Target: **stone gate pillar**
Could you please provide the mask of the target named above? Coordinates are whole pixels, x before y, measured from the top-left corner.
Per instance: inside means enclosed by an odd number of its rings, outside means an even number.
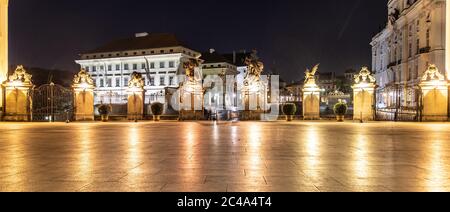
[[[4,114],[4,121],[31,121],[32,119],[31,115],[32,103],[32,91],[33,85],[31,81],[32,76],[26,73],[26,71],[22,66],[18,66],[14,72],[4,84],[2,85],[5,91]]]
[[[355,84],[352,86],[354,94],[354,98],[353,102],[354,104],[353,109],[354,107],[354,112],[353,119],[356,120],[367,121],[371,121],[375,120],[375,96],[376,80],[367,67],[363,67],[359,74],[355,76]]]
[[[315,74],[318,71],[319,65],[316,65],[311,71],[307,69],[306,75],[306,79],[305,84],[302,91],[303,91],[303,118],[306,120],[316,120],[320,119],[320,96],[321,90],[316,83]]]
[[[127,106],[128,110],[127,114],[128,120],[142,120],[144,117],[145,94],[144,85],[144,81],[141,74],[136,72],[134,72],[131,77],[130,81],[129,82],[127,93],[128,93],[128,104]]]
[[[92,77],[83,69],[74,77],[72,89],[73,88],[74,93],[74,117],[75,121],[94,121],[94,88],[95,88]]]
[[[448,121],[448,91],[449,83],[445,78],[443,74],[441,74],[435,65],[430,65],[424,74],[421,80],[420,86],[422,94],[421,102],[422,116],[422,121]]]
[[[8,0],[0,0],[0,84],[6,81],[7,79],[9,65],[8,64]],[[0,108],[4,108],[4,95],[3,97],[4,92],[2,86],[0,86]],[[0,114],[1,116],[1,112],[0,110]]]

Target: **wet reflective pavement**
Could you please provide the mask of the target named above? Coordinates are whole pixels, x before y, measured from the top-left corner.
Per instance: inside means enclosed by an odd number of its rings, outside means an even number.
[[[192,192],[199,191],[214,192],[305,191],[309,192],[328,191],[450,191],[450,124],[428,123],[368,123],[298,122],[289,123],[285,122],[268,123],[260,122],[222,123],[217,125],[207,122],[167,122],[149,123],[92,123],[52,124],[0,123],[0,191],[159,191]]]

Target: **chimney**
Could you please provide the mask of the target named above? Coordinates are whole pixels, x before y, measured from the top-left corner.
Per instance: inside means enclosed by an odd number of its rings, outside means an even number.
[[[215,53],[215,49],[212,48],[209,50],[210,54],[211,54]]]
[[[233,51],[233,64],[236,64],[236,51]]]
[[[150,34],[146,32],[142,32],[140,33],[136,33],[135,36],[137,38],[141,37],[145,37],[149,35]]]

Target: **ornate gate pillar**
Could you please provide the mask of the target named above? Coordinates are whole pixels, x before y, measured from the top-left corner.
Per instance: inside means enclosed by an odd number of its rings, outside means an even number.
[[[3,120],[8,121],[32,121],[31,112],[32,104],[31,93],[33,86],[31,80],[32,76],[26,73],[26,71],[22,66],[18,66],[15,71],[3,85],[5,92],[4,112],[5,112]]]
[[[353,120],[360,120],[373,121],[375,118],[375,96],[376,80],[367,67],[363,67],[359,74],[355,76],[355,84],[352,86],[354,94],[354,101],[353,99],[354,107],[354,113]]]
[[[131,79],[129,82],[127,93],[128,93],[128,102],[127,109],[128,107],[127,114],[128,120],[142,120],[144,116],[145,94],[144,85],[144,81],[141,74],[136,72],[134,72],[131,77]]]
[[[72,89],[74,90],[74,115],[75,121],[94,121],[94,85],[93,80],[89,74],[83,69],[74,77]]]
[[[424,74],[421,80],[420,86],[422,94],[421,106],[422,112],[422,121],[448,121],[448,89],[449,83],[445,78],[443,74],[441,74],[435,65],[430,65]]]
[[[7,80],[8,68],[9,68],[8,61],[8,0],[0,0],[0,83],[2,83]],[[2,86],[0,86],[0,108],[4,107],[4,98],[3,96],[4,92]],[[1,111],[0,114],[1,116]]]
[[[318,70],[319,66],[320,65],[316,65],[311,71],[309,70],[306,71],[305,82],[305,84],[302,91],[303,91],[303,118],[306,120],[316,120],[320,119],[320,94],[321,90],[316,83],[315,75]]]

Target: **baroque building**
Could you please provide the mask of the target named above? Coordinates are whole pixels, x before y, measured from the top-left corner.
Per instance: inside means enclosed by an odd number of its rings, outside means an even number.
[[[183,62],[191,58],[198,58],[201,54],[196,51],[191,49],[177,39],[176,35],[164,33],[138,33],[134,37],[117,40],[93,50],[80,55],[80,59],[75,61],[93,77],[96,88],[94,92],[96,105],[104,103],[121,105],[127,103],[127,93],[128,83],[131,77],[132,73],[137,72],[142,74],[145,82],[145,104],[156,102],[166,103],[165,92],[167,88],[179,86],[179,80],[177,76],[183,74]]]
[[[388,17],[387,26],[379,33],[374,37],[371,43],[372,49],[372,68],[375,73],[378,86],[376,103],[378,108],[399,108],[416,110],[418,105],[419,91],[418,85],[421,77],[427,68],[429,64],[435,64],[444,75],[446,68],[445,60],[446,40],[446,0],[388,0]]]

